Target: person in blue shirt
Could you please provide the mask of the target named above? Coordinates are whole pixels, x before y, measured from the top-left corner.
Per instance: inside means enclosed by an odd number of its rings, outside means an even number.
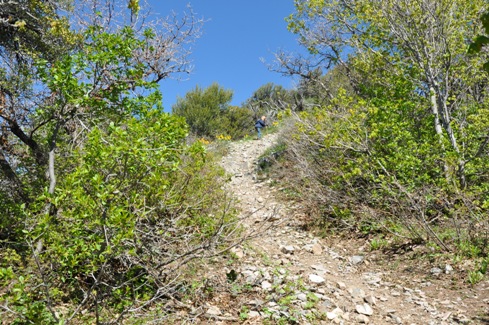
[[[266,127],[266,118],[267,117],[263,116],[261,118],[257,120],[255,124],[255,128],[257,132],[258,139],[261,139],[262,135],[261,130],[262,128]]]

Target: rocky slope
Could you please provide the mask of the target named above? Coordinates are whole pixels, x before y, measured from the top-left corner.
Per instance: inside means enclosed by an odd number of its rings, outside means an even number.
[[[316,237],[304,230],[300,222],[299,207],[281,202],[276,194],[277,189],[270,185],[271,181],[258,179],[255,165],[258,157],[280,136],[272,133],[259,140],[231,143],[229,153],[222,161],[222,165],[231,176],[228,188],[239,200],[243,218],[249,231],[257,233],[255,237],[241,246],[234,247],[225,267],[214,269],[214,291],[197,310],[193,311],[198,322],[212,324],[261,324],[265,323],[296,324],[481,324],[489,323],[486,317],[488,305],[487,282],[481,283],[477,288],[459,287],[457,272],[450,263],[424,269],[424,273],[415,272],[400,259],[370,251],[365,243]]]

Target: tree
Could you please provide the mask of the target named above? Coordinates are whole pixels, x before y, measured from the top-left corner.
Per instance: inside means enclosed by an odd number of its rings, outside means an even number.
[[[0,43],[1,104],[0,207],[3,213],[0,222],[0,284],[2,288],[0,319],[10,323],[59,324],[73,322],[120,323],[132,313],[141,313],[163,299],[180,295],[190,272],[185,266],[193,261],[214,255],[234,244],[239,231],[236,214],[222,184],[223,174],[198,142],[187,146],[188,127],[182,118],[163,113],[158,81],[188,69],[187,44],[199,36],[200,22],[191,15],[178,20],[172,15],[163,25],[143,24],[138,1],[131,1],[127,7],[116,13],[117,1],[78,2],[73,12],[60,14],[67,24],[59,43],[61,51],[54,55],[46,38],[36,36],[54,33],[53,24],[42,24],[39,35],[28,30],[18,41]],[[29,10],[48,2],[47,11],[35,11],[43,19],[57,21],[58,8],[53,1],[21,1]],[[8,29],[2,36],[24,32]],[[3,1],[0,10],[7,9]]]
[[[478,65],[478,58],[469,58],[465,54],[468,43],[473,34],[473,22],[480,14],[484,5],[483,1],[474,1],[469,4],[463,1],[438,1],[424,0],[411,3],[396,0],[363,2],[343,0],[335,2],[313,1],[296,1],[296,13],[289,17],[289,29],[299,35],[301,41],[312,54],[319,57],[318,61],[327,67],[333,64],[343,65],[353,81],[359,84],[355,77],[382,85],[383,80],[377,77],[380,70],[388,71],[410,77],[416,86],[416,93],[421,94],[426,98],[433,118],[433,129],[436,133],[441,146],[446,146],[442,158],[445,162],[447,178],[459,181],[461,188],[466,186],[466,165],[484,150],[485,142],[477,141],[473,138],[464,138],[469,107],[480,104],[480,100],[474,103],[473,98],[480,98],[480,85],[485,79],[473,67]],[[453,156],[456,170],[451,170]],[[392,86],[383,84],[384,88]]]
[[[289,17],[289,29],[299,35],[300,42],[308,49],[311,57],[291,57],[282,53],[278,55],[283,72],[305,76],[319,67],[326,71],[325,78],[334,72],[347,77],[349,82],[334,91],[330,100],[294,115],[296,119],[286,134],[288,164],[294,168],[288,179],[293,185],[323,226],[355,227],[368,233],[385,227],[397,235],[406,235],[418,242],[434,242],[443,250],[459,249],[468,242],[482,252],[487,250],[487,243],[480,241],[487,229],[478,225],[486,219],[489,202],[487,195],[489,187],[488,133],[489,126],[487,103],[489,89],[487,75],[479,72],[484,61],[479,57],[467,55],[466,50],[473,36],[480,29],[474,22],[485,7],[481,0],[468,3],[460,1],[357,1],[341,0],[337,1],[296,1],[296,13]]]
[[[184,117],[188,124],[192,133],[199,137],[206,137],[213,138],[218,135],[224,133],[228,133],[223,128],[220,119],[229,108],[229,105],[232,99],[233,93],[231,90],[226,90],[215,83],[204,90],[198,86],[192,91],[188,92],[184,98],[178,98],[176,103],[172,108],[173,114]]]
[[[282,111],[290,107],[293,103],[291,92],[282,87],[282,86],[271,83],[267,83],[254,92],[250,98],[246,100],[244,106],[250,109],[253,113],[254,120],[258,119],[260,116],[265,115],[268,117],[269,121],[273,121],[278,112]]]
[[[161,80],[173,74],[188,71],[188,51],[185,45],[199,37],[200,22],[187,14],[181,21],[172,16],[165,21],[142,24],[143,18],[135,14],[135,10],[123,8],[117,15],[113,11],[116,6],[112,1],[77,2],[73,10],[59,15],[60,2],[29,0],[15,4],[9,1],[0,3],[0,16],[4,18],[0,38],[0,126],[0,181],[3,186],[0,190],[0,205],[7,207],[20,204],[28,205],[47,187],[50,193],[54,193],[56,182],[57,156],[68,156],[69,149],[82,144],[86,133],[94,126],[104,126],[110,121],[119,122],[138,111],[133,102]],[[12,207],[12,213],[1,226],[0,237],[11,236],[13,225],[20,225]]]
[[[480,53],[484,47],[485,48],[489,42],[489,37],[487,36],[489,33],[489,12],[486,11],[485,13],[481,15],[480,20],[481,24],[484,29],[485,35],[479,34],[481,35],[477,35],[473,42],[470,44],[469,49],[469,53],[471,54]],[[489,73],[489,62],[485,62],[483,66],[484,70]]]

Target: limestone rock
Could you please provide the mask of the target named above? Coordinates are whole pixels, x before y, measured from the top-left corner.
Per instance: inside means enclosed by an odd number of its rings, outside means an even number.
[[[322,255],[323,251],[322,247],[319,243],[315,243],[312,247],[312,253],[315,255]]]
[[[322,277],[318,275],[314,274],[310,274],[309,277],[310,282],[317,284],[320,284],[325,282],[325,279]]]
[[[366,303],[365,303],[361,305],[356,305],[355,310],[360,314],[369,316],[373,315],[373,309]]]
[[[364,260],[364,256],[353,256],[350,261],[353,265],[357,265],[363,262]]]
[[[279,249],[283,252],[281,253],[288,254],[293,254],[295,250],[294,246],[290,246],[291,245],[287,246],[283,246]]]
[[[218,307],[214,306],[209,306],[209,307],[206,312],[208,315],[217,316],[221,315],[222,313],[220,309]]]

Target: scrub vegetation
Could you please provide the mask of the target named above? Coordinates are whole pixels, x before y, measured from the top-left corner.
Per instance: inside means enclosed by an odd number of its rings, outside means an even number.
[[[299,77],[298,87],[290,90],[270,83],[262,86],[240,107],[230,106],[233,93],[216,83],[205,89],[197,87],[174,105],[168,114],[162,106],[159,81],[190,71],[189,47],[199,38],[203,23],[190,11],[180,18],[173,16],[157,21],[149,19],[138,1],[60,1],[24,0],[0,2],[0,318],[14,324],[120,323],[137,321],[155,312],[162,321],[173,313],[165,302],[210,290],[197,279],[199,265],[245,240],[235,202],[223,188],[227,177],[217,163],[227,141],[251,138],[255,119],[265,114],[272,129],[281,133],[280,142],[262,158],[267,174],[282,191],[285,199],[302,203],[310,228],[323,234],[355,234],[369,238],[372,250],[384,250],[400,245],[423,245],[456,261],[471,260],[475,268],[467,274],[466,281],[474,285],[485,278],[488,264],[489,156],[489,79],[485,69],[489,27],[485,1],[438,0],[334,1],[295,0],[295,11],[287,19],[289,29],[309,52],[308,58],[278,52],[271,70]]]

